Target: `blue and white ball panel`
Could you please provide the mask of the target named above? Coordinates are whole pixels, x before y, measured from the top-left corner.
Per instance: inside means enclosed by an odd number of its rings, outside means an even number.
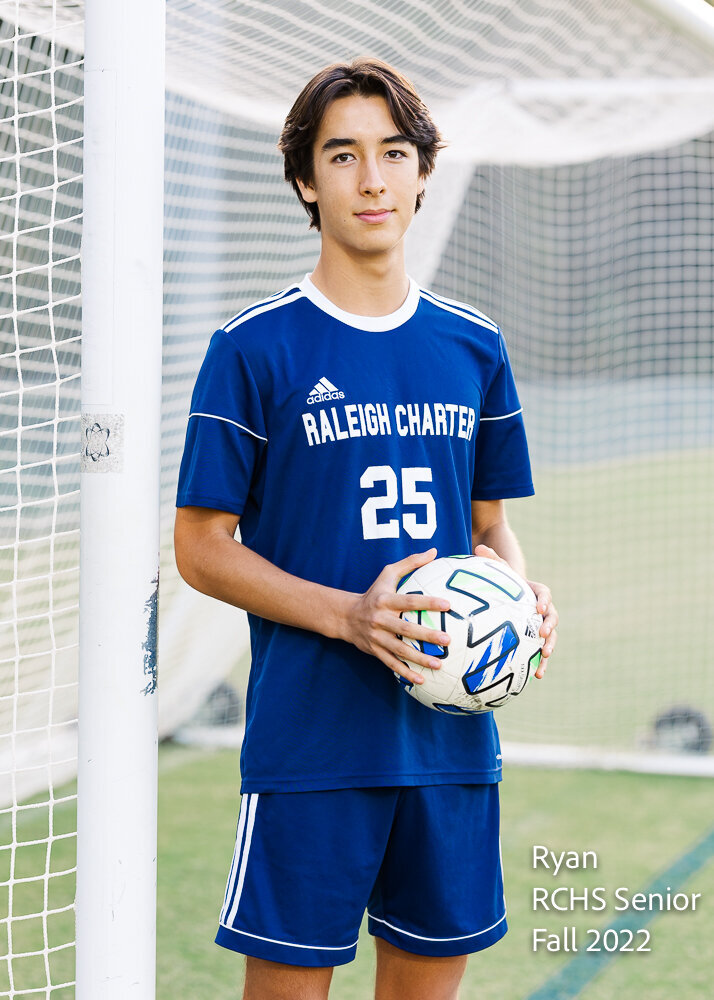
[[[302,966],[325,967],[347,963],[354,958],[363,914],[368,911],[370,932],[407,951],[422,955],[445,956],[465,954],[488,947],[504,935],[507,929],[500,857],[498,784],[452,785],[397,788],[345,789],[315,792],[246,794],[243,798],[234,853],[216,940],[222,947],[267,960]]]

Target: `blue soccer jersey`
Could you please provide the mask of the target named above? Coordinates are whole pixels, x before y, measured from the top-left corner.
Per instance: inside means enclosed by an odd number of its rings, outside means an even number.
[[[503,338],[497,326],[477,310],[422,289],[412,280],[403,306],[388,316],[362,317],[341,311],[306,278],[245,310],[214,334],[195,385],[179,479],[177,506],[196,505],[239,514],[242,542],[288,573],[328,586],[362,594],[386,565],[435,545],[440,556],[471,552],[471,501],[531,495],[533,488],[521,410]],[[491,713],[455,718],[423,706],[402,691],[392,672],[380,661],[345,642],[249,615],[252,657],[241,762],[243,792],[498,781],[502,772],[497,730]]]

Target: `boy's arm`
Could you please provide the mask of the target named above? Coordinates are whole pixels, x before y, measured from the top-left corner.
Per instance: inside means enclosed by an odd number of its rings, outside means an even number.
[[[491,500],[487,501],[472,501],[472,550],[475,555],[501,559],[510,565],[518,574],[527,579],[524,556],[515,534],[508,523],[503,500]],[[545,584],[528,580],[529,584],[536,595],[538,612],[545,618],[539,632],[546,640],[542,649],[542,658],[535,676],[541,678],[545,672],[548,658],[552,653],[557,640],[558,613],[553,603],[550,590]]]
[[[347,641],[379,659],[387,666],[414,683],[423,683],[423,677],[410,669],[402,659],[404,648],[397,634],[439,645],[448,644],[448,636],[438,631],[404,621],[398,616],[402,610],[417,610],[426,606],[431,610],[448,610],[449,601],[415,595],[396,595],[396,587],[403,576],[434,558],[437,550],[414,554],[385,567],[366,593],[358,594],[321,585],[289,574],[236,540],[234,536],[239,520],[238,515],[202,507],[186,506],[177,509],[174,536],[175,554],[179,573],[188,584],[203,593],[267,619]],[[434,669],[439,669],[439,661],[410,648],[409,660]]]

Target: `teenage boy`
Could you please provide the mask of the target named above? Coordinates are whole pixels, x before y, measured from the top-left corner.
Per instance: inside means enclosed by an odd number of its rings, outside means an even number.
[[[506,932],[498,831],[499,742],[491,712],[458,719],[427,708],[404,694],[392,672],[418,684],[422,678],[406,665],[399,634],[441,645],[449,641],[439,630],[405,623],[398,615],[408,609],[447,610],[446,600],[395,595],[399,579],[436,556],[467,552],[501,557],[524,575],[523,555],[505,516],[503,500],[533,493],[522,415],[499,327],[476,309],[421,289],[405,272],[403,240],[442,142],[427,110],[408,81],[384,62],[364,59],[323,69],[303,89],[286,121],[280,142],[286,174],[321,235],[321,255],[311,275],[240,313],[214,334],[195,385],[179,482],[175,539],[178,570],[194,588],[249,611],[252,657],[241,762],[243,795],[234,854],[218,931],[217,943],[247,955],[245,1000],[325,1000],[334,966],[352,960],[365,907],[377,942],[377,1000],[453,1000],[469,953],[490,946]],[[545,640],[539,678],[555,645],[557,617],[547,586],[534,582]],[[410,650],[410,658],[435,670],[440,661]]]

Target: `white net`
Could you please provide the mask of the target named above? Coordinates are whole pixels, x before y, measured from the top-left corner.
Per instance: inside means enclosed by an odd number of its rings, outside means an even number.
[[[654,745],[703,750],[714,711],[714,688],[705,639],[714,478],[712,149],[714,28],[703,16],[701,39],[640,3],[612,0],[356,2],[168,0],[160,709],[162,734],[171,733],[246,653],[247,635],[241,614],[189,591],[176,575],[170,546],[175,486],[191,388],[212,329],[250,302],[271,293],[313,268],[320,241],[284,180],[276,142],[282,120],[299,87],[323,64],[369,53],[391,61],[415,81],[449,141],[409,240],[409,271],[439,293],[472,302],[498,320],[506,335],[524,402],[538,496],[509,508],[534,574],[552,582],[565,623],[550,677],[500,716],[501,733],[510,741],[630,751]],[[73,793],[67,784],[75,768],[79,441],[79,259],[82,153],[82,4],[68,0],[0,0],[0,629],[0,921],[7,934],[7,959],[0,966],[0,996],[72,996]]]
[[[675,741],[691,738],[655,722],[676,707],[690,709],[683,728],[714,722],[714,678],[707,668],[709,608],[706,567],[714,532],[710,499],[714,478],[714,372],[712,338],[714,271],[714,194],[712,186],[712,134],[661,152],[555,168],[477,167],[435,276],[435,285],[454,298],[474,298],[503,324],[517,371],[536,477],[536,500],[515,505],[513,515],[536,577],[552,577],[564,623],[558,654],[548,680],[498,718],[507,740],[598,747],[604,750],[686,749]],[[689,749],[705,750],[707,740],[695,736]]]
[[[81,58],[47,38],[25,33],[14,16],[6,20],[7,3],[0,8],[0,65],[3,79],[0,102],[0,226],[2,233],[0,260],[0,742],[0,948],[7,957],[0,967],[0,996],[40,994],[58,996],[73,979],[73,913],[75,853],[75,793],[63,785],[75,771],[78,554],[78,451],[82,130]]]

